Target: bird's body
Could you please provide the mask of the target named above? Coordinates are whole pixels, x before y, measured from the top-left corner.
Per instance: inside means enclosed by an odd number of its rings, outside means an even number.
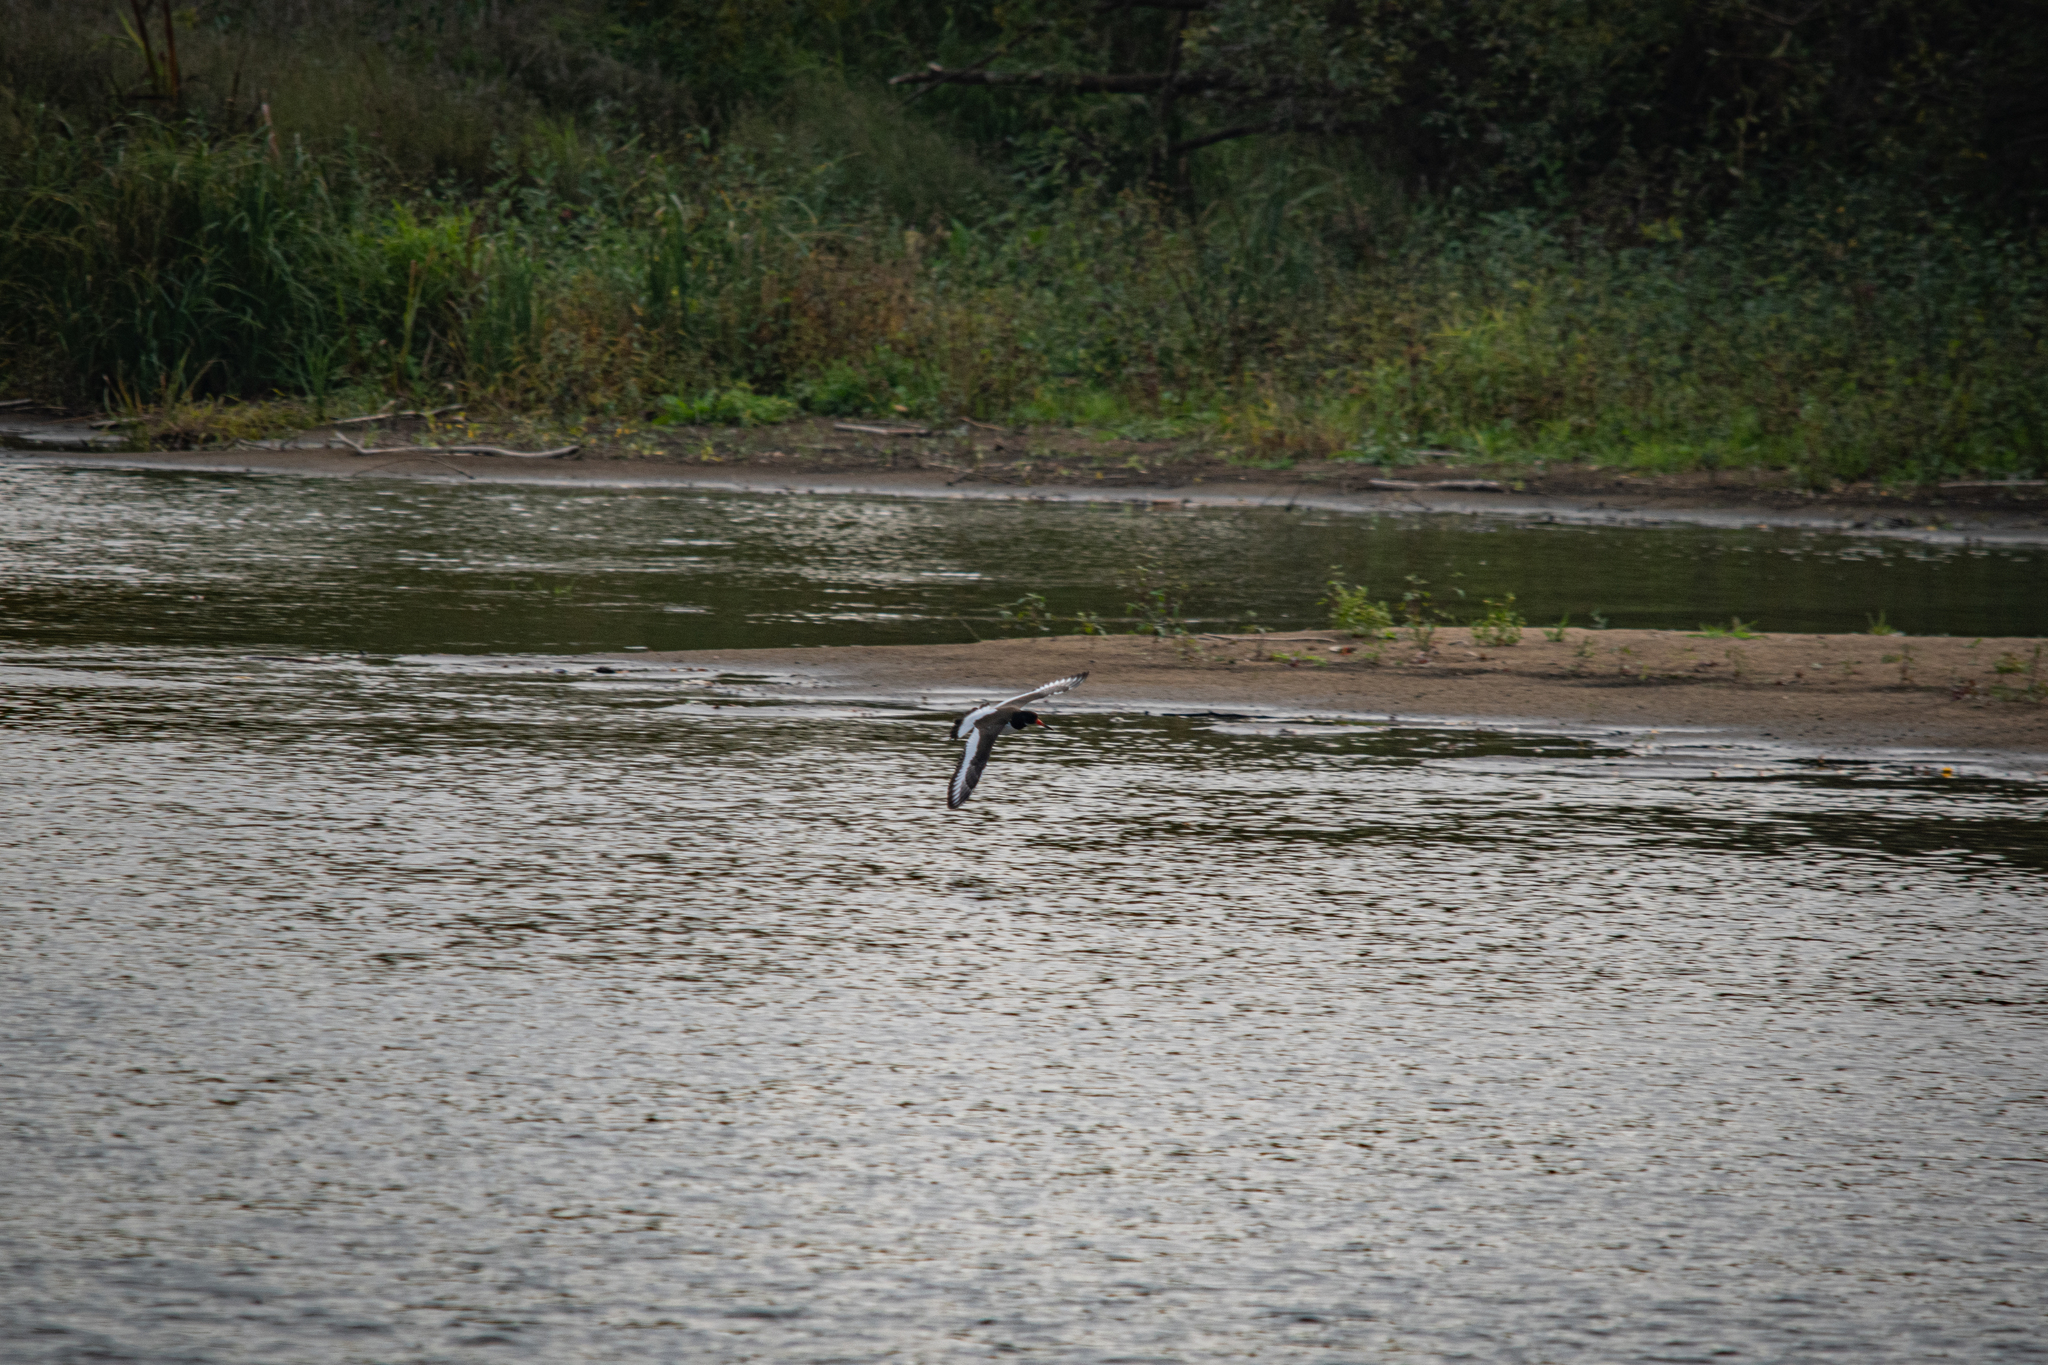
[[[1089,676],[1083,672],[1047,684],[1004,701],[985,704],[966,714],[955,725],[952,736],[956,741],[964,741],[967,747],[949,785],[948,806],[954,810],[964,805],[973,792],[987,763],[997,736],[1006,729],[1023,729],[1044,724],[1027,706],[1075,688]]]

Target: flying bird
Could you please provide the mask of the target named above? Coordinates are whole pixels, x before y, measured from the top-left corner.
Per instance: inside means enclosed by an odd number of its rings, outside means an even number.
[[[967,746],[949,786],[948,807],[957,810],[970,798],[988,761],[997,736],[1006,729],[1021,730],[1045,723],[1027,706],[1078,687],[1089,675],[1082,672],[1049,683],[1004,701],[985,704],[963,716],[954,727],[952,739],[966,742]]]

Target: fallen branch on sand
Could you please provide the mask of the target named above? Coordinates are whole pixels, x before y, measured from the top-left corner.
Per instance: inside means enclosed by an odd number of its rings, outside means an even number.
[[[426,419],[467,410],[465,405],[453,405],[426,411],[392,411],[341,419],[328,424],[334,428],[392,420],[411,419]]]
[[[0,401],[0,409],[10,409],[26,407],[41,406],[37,400],[25,398]]]
[[[413,447],[368,448],[338,432],[335,436],[360,456],[395,455],[431,456],[454,454],[498,456],[528,459],[555,459],[569,457],[580,450],[580,444],[545,451],[521,452],[492,446],[462,445]]]
[[[1387,491],[1456,491],[1479,492],[1508,492],[1507,488],[1498,481],[1473,479],[1467,480],[1443,480],[1427,482],[1387,479],[1371,479],[1365,484],[1369,489]]]
[[[918,427],[891,426],[851,423],[834,423],[833,430],[881,436],[928,436],[932,434],[930,428]]]

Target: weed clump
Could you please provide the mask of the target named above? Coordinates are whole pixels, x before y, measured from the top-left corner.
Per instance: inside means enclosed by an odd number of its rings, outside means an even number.
[[[1520,643],[1527,620],[1515,608],[1515,594],[1509,593],[1499,599],[1483,599],[1484,613],[1472,623],[1471,630],[1474,640],[1482,645],[1493,647],[1509,647]]]
[[[1325,593],[1320,604],[1327,608],[1329,627],[1366,640],[1382,640],[1392,638],[1395,621],[1393,610],[1386,601],[1372,598],[1369,586],[1349,585],[1335,578],[1327,581]]]

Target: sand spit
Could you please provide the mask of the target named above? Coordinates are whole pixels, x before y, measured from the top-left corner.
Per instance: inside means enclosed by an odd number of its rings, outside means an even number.
[[[622,659],[793,677],[824,695],[905,697],[937,703],[1006,693],[1082,668],[1092,672],[1086,689],[1065,700],[1076,706],[1158,704],[1217,711],[1346,713],[1422,723],[1447,719],[1556,730],[1689,728],[1717,732],[1733,740],[1888,751],[1967,751],[2048,756],[2048,642],[2024,639],[1768,634],[1743,639],[1656,631],[1571,631],[1555,642],[1532,630],[1514,647],[1482,646],[1464,629],[1445,628],[1424,652],[1406,639],[1370,643],[1328,631],[1245,637],[1062,636],[934,646],[864,646],[630,654]]]

